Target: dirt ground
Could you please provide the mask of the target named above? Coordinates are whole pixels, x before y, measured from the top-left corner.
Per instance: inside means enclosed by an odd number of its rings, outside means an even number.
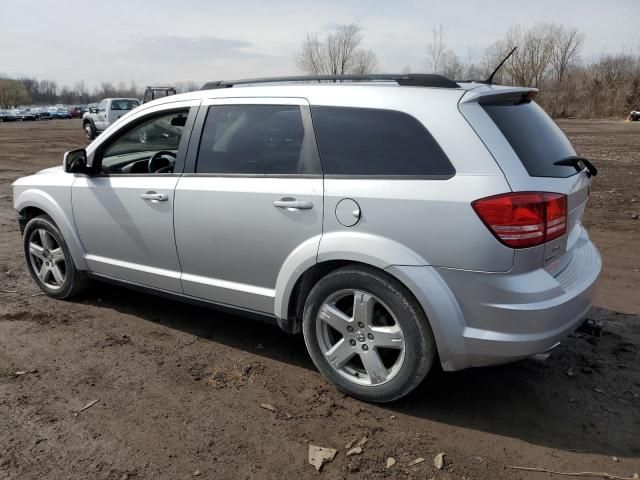
[[[262,478],[548,479],[551,475],[513,470],[509,465],[551,469],[564,472],[595,471],[630,477],[640,470],[640,219],[631,218],[640,214],[640,123],[569,121],[560,123],[583,154],[593,159],[600,172],[594,183],[586,223],[606,262],[596,304],[589,317],[605,321],[604,335],[599,338],[574,333],[544,364],[528,360],[511,365],[452,373],[433,372],[411,396],[391,405],[371,406],[340,394],[315,371],[300,336],[285,335],[275,327],[98,283],[84,298],[66,303],[41,296],[25,269],[9,184],[16,178],[61,162],[62,151],[85,144],[78,120],[0,124],[0,342],[0,479],[223,479]],[[338,455],[318,473],[307,462],[308,444],[337,448]],[[362,454],[346,457],[345,444],[367,437]],[[436,470],[432,457],[444,451],[445,467]],[[391,455],[398,462],[389,469],[384,464]],[[427,461],[409,466],[419,456]]]

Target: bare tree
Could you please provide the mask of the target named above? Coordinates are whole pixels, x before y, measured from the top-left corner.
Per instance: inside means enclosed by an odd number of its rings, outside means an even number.
[[[89,94],[88,89],[84,81],[82,80],[75,83],[73,90],[77,101],[81,103],[89,103]]]
[[[197,83],[194,81],[185,81],[183,82],[176,82],[174,85],[176,89],[177,93],[185,93],[199,90],[200,89],[202,85]]]
[[[580,33],[578,29],[574,28],[569,29],[561,25],[553,25],[551,33],[553,36],[553,42],[551,58],[551,64],[554,80],[557,85],[562,84],[570,67],[576,62],[584,41],[584,35]]]
[[[0,79],[0,108],[10,108],[25,104],[29,101],[27,90],[22,82],[18,80],[8,79]]]
[[[434,24],[432,27],[432,39],[427,43],[426,50],[427,58],[425,64],[426,69],[436,73],[441,73],[441,62],[442,58],[445,53],[447,47],[446,38],[446,26],[442,24]]]
[[[440,62],[441,65],[439,73],[441,73],[446,77],[452,79],[463,79],[466,70],[465,66],[460,59],[455,53],[450,50],[447,50],[441,55]]]
[[[309,33],[300,51],[296,54],[295,59],[296,66],[303,72],[313,75],[367,74],[372,72],[377,66],[377,61],[374,52],[360,47],[362,40],[361,28],[354,24],[337,26],[333,32],[327,35],[322,41],[317,34]]]
[[[513,46],[519,47],[505,65],[504,69],[512,83],[523,86],[534,87],[540,86],[551,74],[550,67],[554,49],[554,38],[552,25],[546,24],[537,24],[527,30],[523,30],[520,26],[512,27],[507,33],[504,40],[499,43],[498,58],[503,58]]]

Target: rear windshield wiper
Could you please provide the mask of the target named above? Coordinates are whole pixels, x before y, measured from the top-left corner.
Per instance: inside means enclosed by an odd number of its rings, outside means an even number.
[[[588,177],[596,176],[598,172],[596,167],[587,159],[585,157],[577,156],[570,156],[563,159],[557,161],[553,163],[554,165],[565,166],[571,166],[575,168],[579,172],[586,168]]]

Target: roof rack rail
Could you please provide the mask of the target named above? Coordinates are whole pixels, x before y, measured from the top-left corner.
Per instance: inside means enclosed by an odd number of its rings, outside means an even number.
[[[206,82],[200,90],[204,90],[226,88],[231,88],[237,85],[243,85],[269,83],[315,82],[349,82],[372,81],[394,81],[403,86],[435,87],[444,88],[460,88],[457,83],[443,76],[435,74],[368,74],[364,75],[322,75],[300,76],[290,76],[259,78],[225,81],[226,80]]]

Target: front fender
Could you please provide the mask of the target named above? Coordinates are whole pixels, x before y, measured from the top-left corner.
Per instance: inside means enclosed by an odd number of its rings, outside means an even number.
[[[20,212],[26,208],[33,207],[43,211],[50,216],[60,230],[66,242],[75,265],[80,270],[86,270],[87,268],[84,257],[85,253],[75,229],[72,217],[71,202],[71,186],[65,187],[68,192],[59,195],[61,198],[57,200],[54,196],[38,188],[27,188],[17,193],[14,198],[14,206],[16,210]],[[64,209],[61,204],[64,203]]]

